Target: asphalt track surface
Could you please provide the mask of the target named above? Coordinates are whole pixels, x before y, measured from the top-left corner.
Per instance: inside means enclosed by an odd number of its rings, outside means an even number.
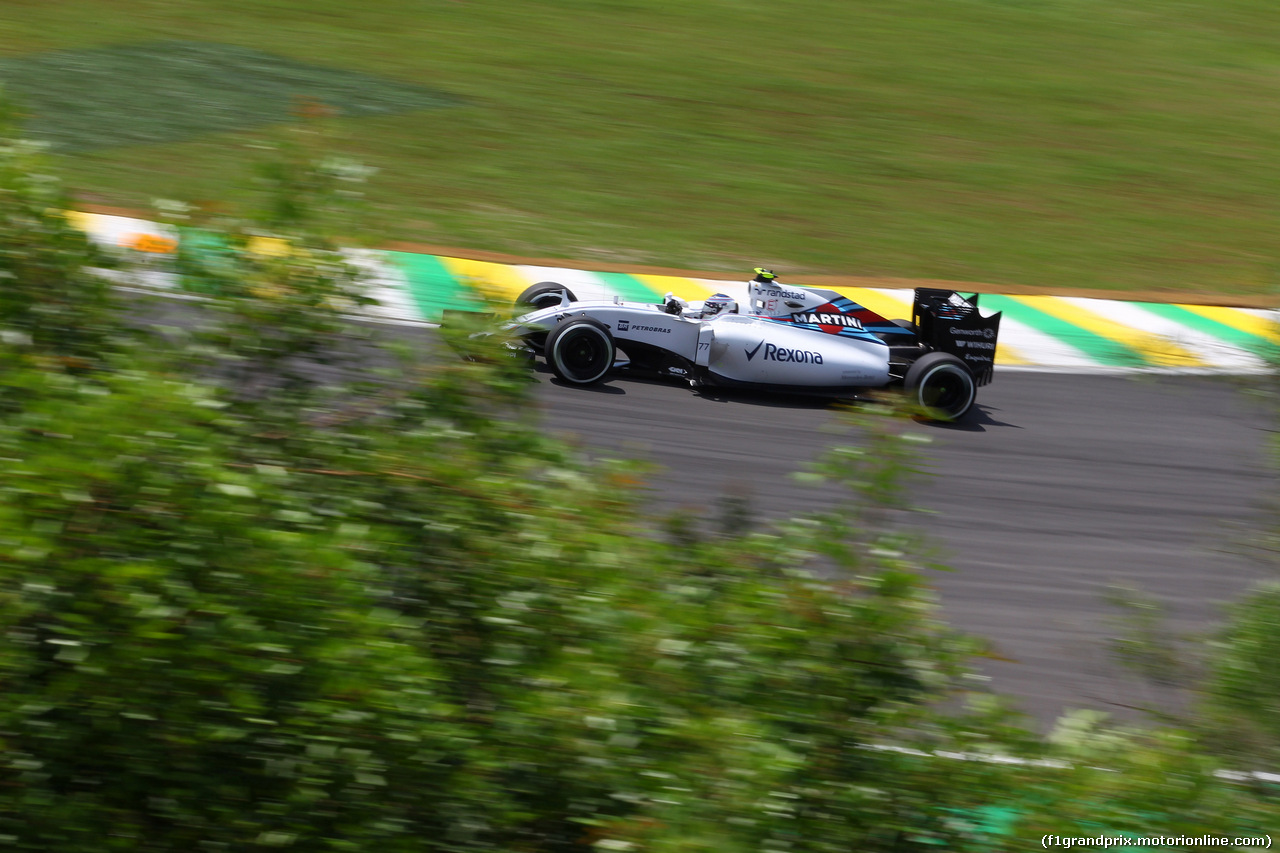
[[[993,690],[1010,698],[1042,730],[1068,708],[1094,708],[1134,721],[1147,709],[1168,710],[1186,706],[1188,690],[1149,684],[1118,665],[1107,647],[1121,612],[1106,600],[1115,583],[1139,588],[1168,608],[1167,630],[1185,639],[1178,653],[1192,660],[1222,617],[1222,607],[1268,571],[1244,552],[1268,518],[1267,503],[1277,493],[1269,446],[1280,421],[1250,389],[1258,381],[1236,377],[1078,375],[998,370],[994,383],[980,389],[977,407],[961,425],[911,425],[932,441],[920,445],[912,501],[925,512],[898,515],[897,521],[923,531],[953,571],[930,574],[948,622],[990,641],[996,656],[975,662]],[[758,523],[830,506],[834,494],[801,484],[793,476],[833,443],[858,443],[857,433],[835,430],[841,418],[829,404],[807,398],[744,394],[702,394],[680,383],[618,378],[588,389],[561,385],[540,362],[535,393],[547,429],[582,445],[588,454],[647,459],[660,466],[650,478],[646,500],[653,511],[710,513],[726,493],[748,498]],[[194,303],[163,300],[132,311],[145,324],[188,326],[197,316]],[[434,330],[377,324],[376,333],[450,357]]]
[[[1094,708],[1134,721],[1147,709],[1167,711],[1186,707],[1188,690],[1154,684],[1120,666],[1109,646],[1123,612],[1106,600],[1113,584],[1139,588],[1167,608],[1166,629],[1183,640],[1176,654],[1191,661],[1222,617],[1221,604],[1238,596],[1266,570],[1245,552],[1265,519],[1265,501],[1275,491],[1267,441],[1276,424],[1244,378],[1076,375],[1005,371],[980,392],[978,408],[963,426],[914,426],[933,441],[921,446],[918,462],[925,473],[913,482],[914,503],[928,511],[901,519],[925,532],[954,572],[931,573],[946,619],[957,627],[989,639],[996,656],[976,662],[990,688],[1011,698],[1041,729],[1070,708]],[[562,386],[542,368],[537,391],[548,427],[599,454],[647,458],[662,466],[651,479],[650,504],[659,511],[705,510],[726,494],[748,495],[759,522],[828,505],[832,497],[791,477],[837,439],[829,430],[838,417],[830,407],[809,400],[748,395],[706,396],[681,385],[617,379],[593,390]]]

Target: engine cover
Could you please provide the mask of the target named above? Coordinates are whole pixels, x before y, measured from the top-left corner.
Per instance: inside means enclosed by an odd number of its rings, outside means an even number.
[[[713,331],[706,363],[710,373],[715,377],[735,383],[754,383],[805,388],[869,387],[886,385],[889,380],[889,347],[881,341],[872,337],[854,338],[796,327],[788,323],[750,316],[731,315],[707,323]]]

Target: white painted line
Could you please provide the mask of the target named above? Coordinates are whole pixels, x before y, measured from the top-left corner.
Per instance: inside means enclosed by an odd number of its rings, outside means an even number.
[[[1055,373],[1078,375],[1128,376],[1135,375],[1170,376],[1223,376],[1264,375],[1272,373],[1271,369],[1266,367],[1254,369],[1214,367],[1136,366],[1119,366],[1101,365],[1075,366],[1040,364],[1005,365],[997,364],[995,370],[997,374],[1006,372]]]
[[[914,748],[887,744],[861,744],[859,748],[875,751],[888,752],[916,757],[929,757],[997,764],[1069,770],[1075,767],[1072,763],[1058,759],[1029,759],[995,753],[941,751],[927,751]],[[1274,783],[1280,783],[1280,774],[1261,771],[1234,771],[1221,769],[1213,772],[1216,777],[1227,781],[1242,782],[1251,780]],[[1108,768],[1094,767],[1092,769],[1114,772]]]

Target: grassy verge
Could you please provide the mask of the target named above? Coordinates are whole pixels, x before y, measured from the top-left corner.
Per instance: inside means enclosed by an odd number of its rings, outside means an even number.
[[[792,273],[916,277],[1048,287],[1258,295],[1275,292],[1279,114],[1280,7],[1257,0],[1106,2],[1102,0],[798,0],[785,4],[747,0],[547,0],[534,4],[512,0],[390,0],[365,7],[342,0],[136,0],[126,11],[110,0],[52,0],[0,8],[0,61],[46,52],[171,40],[218,42],[448,93],[462,105],[325,121],[334,146],[378,168],[366,238],[481,248],[515,254],[733,271],[764,263]],[[60,157],[64,173],[86,201],[137,207],[155,196],[224,198],[266,132],[260,127],[172,142],[83,150]],[[120,80],[156,95],[145,110],[189,112],[203,108],[199,96],[166,97],[159,80]],[[66,97],[42,110],[85,108]]]

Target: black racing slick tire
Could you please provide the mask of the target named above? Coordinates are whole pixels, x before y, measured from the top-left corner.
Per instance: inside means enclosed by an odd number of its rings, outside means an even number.
[[[976,400],[976,382],[968,367],[958,358],[948,353],[934,352],[922,356],[911,365],[904,378],[904,387],[912,403],[920,407],[925,416],[933,420],[944,421],[955,421],[965,416]]]
[[[616,354],[613,338],[608,328],[602,323],[592,318],[584,316],[565,320],[548,334],[544,347],[545,359],[555,375],[563,381],[578,385],[588,385],[601,381],[612,367]]]
[[[570,302],[576,301],[576,297],[570,289],[554,282],[543,282],[533,285],[523,291],[517,298],[515,304],[519,307],[525,307],[537,310],[555,306],[561,304],[561,293],[566,294]]]

